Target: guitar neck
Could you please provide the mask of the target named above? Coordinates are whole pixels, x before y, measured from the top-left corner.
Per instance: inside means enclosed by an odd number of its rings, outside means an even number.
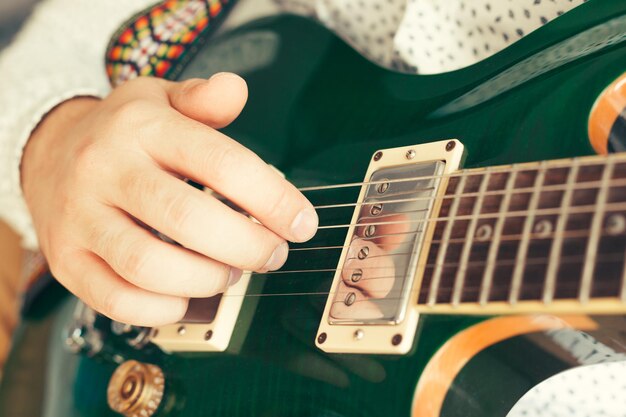
[[[424,310],[466,313],[473,310],[501,312],[525,310],[540,311],[546,310],[595,312],[625,310],[626,300],[626,156],[618,154],[607,157],[591,157],[461,171],[450,178],[438,213],[427,264],[421,284],[419,303]]]

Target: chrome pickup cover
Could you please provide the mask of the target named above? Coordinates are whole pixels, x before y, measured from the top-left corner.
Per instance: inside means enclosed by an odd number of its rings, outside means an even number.
[[[442,161],[430,161],[414,164],[380,169],[373,174],[360,207],[355,232],[351,238],[346,259],[341,267],[342,279],[335,294],[330,312],[330,323],[379,324],[383,323],[394,324],[403,321],[413,277],[417,268],[418,255],[424,239],[426,227],[445,165]]]
[[[374,154],[359,195],[317,335],[316,345],[325,352],[402,354],[408,352],[412,345],[418,322],[417,297],[434,228],[432,220],[437,216],[448,179],[447,175],[457,170],[461,163],[464,151],[461,143],[454,139],[420,145],[382,150]]]

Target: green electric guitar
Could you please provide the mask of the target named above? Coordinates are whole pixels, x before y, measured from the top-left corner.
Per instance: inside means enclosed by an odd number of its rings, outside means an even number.
[[[287,15],[260,20],[198,45],[171,75],[176,78],[205,77],[219,71],[234,71],[247,79],[251,96],[243,113],[225,132],[259,154],[301,189],[315,205],[320,218],[319,232],[309,243],[291,245],[288,263],[278,272],[248,274],[222,295],[193,301],[183,322],[159,328],[131,327],[100,316],[53,283],[25,310],[0,387],[0,415],[4,417],[295,416],[325,417],[360,416],[465,417],[506,416],[520,398],[539,383],[569,368],[626,358],[626,153],[626,71],[626,2],[593,0],[556,19],[499,53],[473,66],[441,75],[419,76],[389,71],[371,63],[322,26],[305,18]]]

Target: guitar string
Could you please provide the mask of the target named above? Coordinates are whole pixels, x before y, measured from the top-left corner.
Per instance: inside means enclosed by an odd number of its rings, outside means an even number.
[[[381,204],[390,204],[420,201],[431,202],[450,199],[475,197],[484,196],[496,196],[510,194],[510,195],[530,193],[534,191],[535,187],[523,187],[521,188],[516,188],[510,191],[505,189],[497,190],[489,190],[482,193],[477,191],[457,194],[446,194],[442,196],[422,197],[388,200],[379,200],[357,203],[344,203],[319,205],[313,207],[317,210],[365,206]],[[601,180],[596,181],[588,181],[575,184],[577,190],[596,189],[603,185]],[[545,185],[541,187],[541,192],[560,191],[564,191],[568,189],[570,185],[565,184],[557,184]],[[608,186],[613,187],[626,186],[626,178],[620,178],[618,179],[613,179],[608,182]],[[411,193],[426,191],[433,188],[411,190]],[[385,197],[381,195],[376,198]]]
[[[476,168],[464,169],[449,173],[401,179],[389,179],[326,185],[300,187],[297,189],[301,192],[321,191],[335,189],[359,187],[365,185],[373,185],[387,183],[393,183],[420,180],[451,178],[464,176],[466,177],[482,175],[488,171],[492,173],[505,173],[525,171],[534,172],[541,168],[541,163],[537,163],[505,165],[482,168]],[[556,160],[542,161],[546,164],[542,167],[548,170],[562,168],[570,168],[574,165],[583,166],[593,166],[595,165],[605,167],[609,160],[613,160],[613,162],[626,162],[626,156],[618,154],[612,154],[598,159],[581,159],[577,158]]]
[[[356,266],[353,268],[324,268],[312,269],[290,270],[280,270],[265,272],[251,272],[250,276],[285,275],[292,275],[310,273],[322,273],[342,271],[351,271],[360,270],[364,271],[386,269],[396,269],[395,266]],[[428,262],[417,264],[416,268],[443,267],[453,267],[460,266],[462,263],[452,262],[447,262],[443,264]],[[526,259],[525,265],[548,264],[550,257],[535,257]],[[492,262],[497,266],[502,266],[515,265],[515,259],[499,259]],[[572,262],[576,261],[582,263],[584,262],[578,254],[577,256],[561,257],[561,263],[568,259]],[[468,264],[472,266],[485,266],[491,262],[484,260],[478,260],[476,261],[469,261]],[[618,260],[622,260],[624,255],[623,253],[618,254],[604,255],[614,257]],[[400,254],[406,256],[411,254]]]
[[[555,230],[554,233],[550,232],[534,232],[529,235],[531,239],[545,240],[554,238],[557,234],[566,238],[585,238],[591,235],[585,230],[570,230],[560,233]],[[424,233],[421,231],[413,231],[411,232],[390,234],[359,238],[360,241],[366,241],[378,245],[374,240],[381,239],[388,237],[399,237]],[[290,248],[289,252],[311,251],[324,250],[332,250],[352,247],[353,245],[333,245],[329,246],[308,247],[298,248]],[[524,237],[522,234],[501,235],[501,241],[516,242]],[[447,243],[462,243],[466,241],[465,237],[450,238]],[[620,233],[607,232],[598,234],[601,237],[619,237]],[[475,242],[480,243],[492,243],[491,237],[483,239],[476,238]],[[439,244],[443,243],[443,239],[433,239],[429,241],[432,244]],[[390,242],[388,243],[381,243],[381,245],[393,245],[397,242]]]
[[[261,293],[231,294],[222,294],[222,296],[239,297],[292,296],[321,295],[333,295],[350,292],[351,289],[360,290],[356,287],[346,285],[344,290],[340,291],[322,291],[304,292],[282,293]],[[599,255],[597,263],[609,263],[623,260],[623,255],[613,254],[611,255]],[[409,291],[400,291],[404,294],[417,293],[420,295],[429,294],[430,290],[429,286],[422,286]],[[597,281],[594,284],[594,289],[600,289],[613,288],[615,282]],[[580,283],[573,281],[559,283],[559,288],[578,288]],[[562,264],[575,264],[580,262],[580,257],[574,256],[570,256],[563,259]],[[523,289],[536,288],[544,287],[545,283],[530,283],[526,282],[523,286]],[[491,291],[510,290],[510,285],[491,285]],[[454,285],[449,286],[441,286],[437,288],[437,292],[446,291],[453,291]],[[384,292],[391,295],[393,291],[385,290],[381,290],[369,289],[364,291],[368,293],[379,292]],[[380,300],[387,300],[404,299],[402,298],[391,298],[386,296],[378,299],[369,298],[363,301]],[[471,285],[463,288],[466,290],[480,290],[482,286]],[[542,262],[535,262],[534,265],[542,265]],[[576,297],[571,297],[566,300],[576,299]],[[485,263],[482,260],[475,263]],[[509,260],[512,264],[515,260]],[[613,298],[619,298],[616,294]],[[544,263],[548,258],[543,259]],[[493,299],[488,302],[494,302]]]
[[[482,213],[477,216],[469,214],[425,219],[374,222],[360,223],[351,223],[324,225],[318,227],[318,230],[336,229],[354,227],[389,225],[417,224],[433,222],[433,223],[445,221],[470,220],[475,219],[479,220],[496,218],[501,214],[497,212],[492,213]],[[578,206],[570,206],[565,209],[561,207],[546,208],[531,210],[522,210],[510,211],[505,214],[509,217],[515,217],[526,216],[533,213],[537,215],[559,215],[582,214],[594,213],[596,206],[589,204]],[[626,210],[626,202],[614,202],[606,204],[606,211],[613,211]]]

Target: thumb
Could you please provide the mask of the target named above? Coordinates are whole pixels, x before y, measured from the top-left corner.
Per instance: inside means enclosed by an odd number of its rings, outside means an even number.
[[[167,84],[167,91],[172,107],[184,115],[214,128],[222,128],[231,123],[241,112],[246,102],[248,94],[246,82],[239,76],[233,73],[223,72],[215,74],[207,80],[201,79],[192,79],[181,82]]]

